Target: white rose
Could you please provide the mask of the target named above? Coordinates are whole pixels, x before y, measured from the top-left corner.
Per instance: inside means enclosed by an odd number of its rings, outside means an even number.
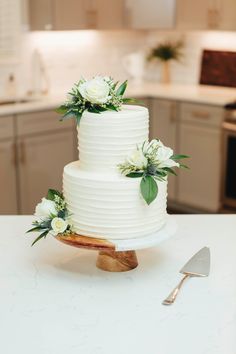
[[[144,155],[142,150],[137,150],[128,158],[128,162],[134,166],[138,169],[142,170],[147,167],[148,160],[147,159]]]
[[[96,77],[89,81],[86,81],[79,86],[79,91],[83,98],[84,98],[90,102],[96,104],[102,104],[107,102],[109,98],[109,94],[110,88],[107,82],[101,77]]]
[[[53,218],[53,219],[51,223],[51,226],[53,230],[56,235],[59,233],[63,233],[67,228],[68,224],[64,219],[57,217]]]
[[[55,202],[52,201],[45,198],[42,198],[42,201],[39,203],[37,205],[35,209],[35,213],[34,215],[40,218],[45,219],[49,218],[52,213],[53,215],[57,214],[56,206]]]
[[[171,168],[172,167],[179,167],[179,163],[178,163],[171,159],[168,159],[164,161],[159,164],[158,163],[158,168],[162,168],[167,167]]]
[[[161,162],[168,160],[173,154],[173,150],[171,148],[163,146],[162,146],[158,148],[156,156],[156,159]]]

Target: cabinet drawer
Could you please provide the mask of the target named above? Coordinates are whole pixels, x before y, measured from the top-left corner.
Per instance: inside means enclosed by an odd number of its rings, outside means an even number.
[[[181,103],[180,108],[180,120],[183,121],[187,122],[191,122],[208,126],[213,126],[217,127],[221,126],[223,118],[223,108],[214,106],[196,104],[188,103]]]
[[[58,130],[63,130],[66,128],[73,127],[74,125],[72,119],[64,122],[59,121],[60,116],[58,113],[51,111],[42,111],[38,112],[34,112],[23,114],[17,115],[17,130],[18,136],[44,132]]]
[[[0,139],[11,138],[14,136],[14,125],[13,116],[2,116],[4,117],[0,117]]]

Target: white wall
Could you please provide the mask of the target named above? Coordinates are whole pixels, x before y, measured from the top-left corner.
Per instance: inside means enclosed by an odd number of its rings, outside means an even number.
[[[236,51],[236,33],[232,32],[195,32],[181,33],[169,31],[162,32],[158,31],[143,32],[141,31],[112,31],[108,32],[88,31],[77,31],[73,32],[35,32],[24,35],[18,62],[0,65],[0,96],[3,92],[8,73],[12,72],[15,74],[20,92],[24,92],[31,87],[31,58],[33,50],[37,48],[40,52],[43,58],[50,80],[51,92],[55,93],[68,91],[73,83],[79,79],[81,75],[88,77],[98,73],[101,74],[111,75],[120,80],[124,79],[128,76],[123,67],[121,61],[123,56],[134,51],[140,50],[147,53],[150,48],[163,39],[176,39],[183,38],[185,42],[184,55],[181,63],[172,63],[172,76],[173,82],[177,82],[189,84],[198,82],[199,72],[199,67],[202,48],[221,49]],[[146,68],[145,79],[159,81],[160,69],[159,63],[148,63]]]

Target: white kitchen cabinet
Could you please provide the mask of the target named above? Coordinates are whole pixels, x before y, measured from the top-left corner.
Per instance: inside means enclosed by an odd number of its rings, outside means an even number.
[[[171,147],[177,154],[177,131],[178,121],[177,102],[173,101],[161,99],[152,99],[151,111],[150,120],[150,139],[158,138],[167,146]],[[177,177],[172,175],[168,177],[168,198],[173,201],[176,199],[177,183]]]
[[[13,139],[8,139],[0,141],[0,214],[8,215],[17,214],[18,210],[17,209],[17,202],[16,179],[16,154],[15,145]]]
[[[169,29],[174,27],[175,23],[175,0],[126,0],[125,2],[126,10],[125,8],[126,23],[128,28],[135,29]]]
[[[49,188],[61,190],[62,188],[62,179],[63,167],[74,159],[74,132],[70,130],[64,130],[64,132],[58,132],[35,136],[21,137],[17,143],[19,172],[19,185],[20,207],[20,214],[31,214],[34,212],[35,206],[46,194]]]
[[[179,149],[182,153],[190,155],[191,158],[185,161],[191,170],[181,170],[178,179],[178,197],[177,199],[179,203],[210,212],[218,212],[220,205],[220,174],[221,152],[221,132],[220,125],[214,121],[214,125],[206,124],[206,120],[212,123],[211,118],[215,118],[215,114],[211,114],[211,110],[219,113],[218,117],[221,121],[220,113],[223,111],[217,107],[186,104],[182,103],[180,111],[180,124]],[[199,121],[196,121],[196,112],[199,112]],[[210,113],[201,114],[202,110]],[[192,107],[192,117],[190,114],[190,107]]]

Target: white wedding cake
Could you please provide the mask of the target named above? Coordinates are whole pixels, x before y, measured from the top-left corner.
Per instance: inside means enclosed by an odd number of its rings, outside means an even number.
[[[78,131],[78,138],[79,160],[65,166],[63,177],[63,192],[68,210],[71,215],[71,223],[76,234],[98,238],[111,239],[126,239],[142,237],[158,231],[166,222],[167,216],[166,208],[167,196],[167,180],[158,181],[158,195],[149,206],[142,197],[140,191],[140,178],[129,178],[121,174],[117,166],[125,160],[138,146],[148,139],[149,125],[149,118],[148,109],[140,106],[123,105],[121,111],[104,111],[99,114],[86,111],[83,112]]]

